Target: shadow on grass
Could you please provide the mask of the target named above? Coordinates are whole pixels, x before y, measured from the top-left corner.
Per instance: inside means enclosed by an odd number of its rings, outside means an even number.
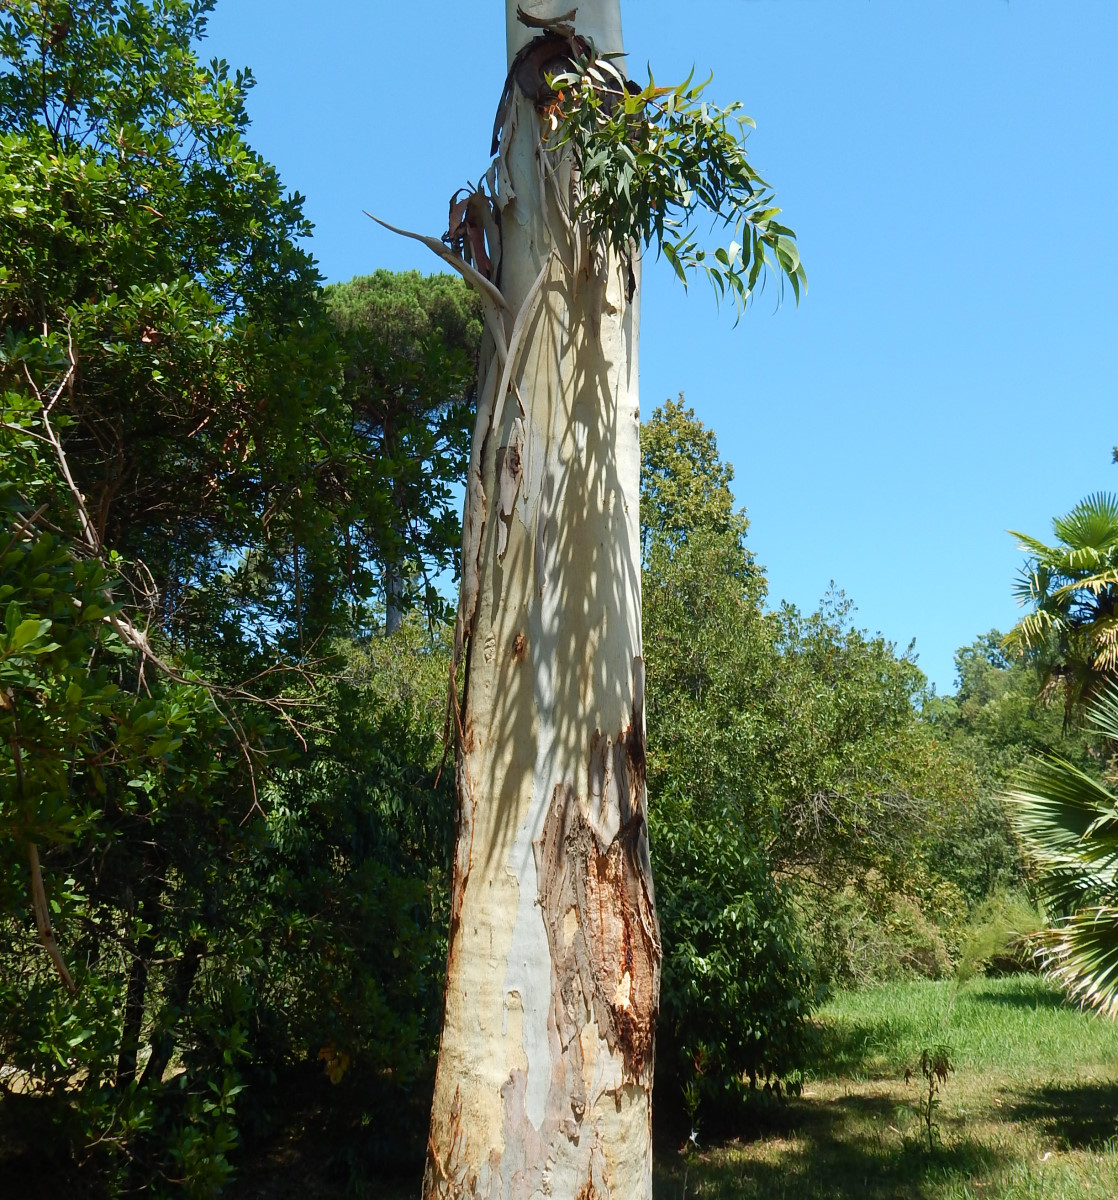
[[[811,1072],[820,1078],[829,1076],[880,1077],[894,1072],[902,1057],[901,1049],[912,1034],[908,1022],[893,1018],[879,1018],[865,1021],[851,1018],[843,1018],[816,1025],[816,1043],[812,1056]]]
[[[1061,991],[1039,985],[1034,977],[1028,976],[1013,982],[1014,986],[993,992],[964,990],[962,994],[968,1003],[991,1007],[1008,1008],[1027,1011],[1078,1010],[1080,1006],[1069,1001]]]
[[[968,1138],[950,1136],[929,1153],[914,1129],[904,1137],[897,1128],[897,1104],[891,1096],[853,1095],[827,1101],[801,1100],[786,1104],[783,1136],[759,1142],[746,1149],[732,1145],[701,1154],[689,1167],[665,1155],[658,1165],[655,1200],[675,1200],[682,1196],[686,1170],[688,1196],[701,1195],[709,1200],[842,1200],[851,1196],[870,1200],[926,1200],[941,1193],[945,1179],[979,1181],[999,1171],[1007,1160],[1003,1154]]]
[[[1118,1135],[1118,1083],[1056,1083],[1027,1088],[1021,1099],[1002,1110],[1013,1119],[1033,1124],[1045,1137],[1052,1139],[1061,1149],[1098,1151]]]

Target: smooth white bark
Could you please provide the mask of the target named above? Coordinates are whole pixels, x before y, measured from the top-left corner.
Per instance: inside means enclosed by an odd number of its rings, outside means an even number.
[[[648,861],[645,818],[643,672],[640,629],[638,303],[628,265],[588,248],[569,225],[570,162],[542,151],[534,102],[515,89],[505,122],[497,203],[502,234],[498,283],[509,313],[497,313],[483,383],[464,534],[463,636],[468,639],[458,765],[459,813],[446,1004],[423,1196],[518,1200],[648,1200],[651,1194],[651,1081],[660,951]],[[596,0],[580,6],[575,26],[601,50],[621,49],[619,0]],[[540,33],[519,24],[509,4],[509,58]],[[523,4],[534,16],[558,16],[570,4]]]

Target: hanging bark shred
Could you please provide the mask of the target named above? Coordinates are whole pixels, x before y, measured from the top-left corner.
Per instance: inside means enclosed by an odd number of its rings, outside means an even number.
[[[464,261],[471,262],[485,279],[496,280],[499,265],[500,245],[498,214],[494,204],[480,186],[476,188],[462,188],[451,197],[447,231],[442,238]]]
[[[502,559],[507,549],[510,525],[516,501],[520,491],[523,473],[524,423],[518,416],[514,419],[509,444],[498,450],[498,464],[499,492],[498,559]]]
[[[575,30],[574,22],[578,11],[577,6],[564,13],[553,17],[539,17],[525,12],[522,6],[517,6],[517,18],[519,22],[529,28],[541,29],[568,38],[573,37]]]
[[[548,31],[528,42],[515,56],[509,70],[495,116],[490,153],[497,156],[500,148],[501,132],[507,118],[515,84],[539,109],[546,108],[556,100],[558,94],[546,83],[546,77],[567,72],[576,61],[592,55],[593,47],[588,39],[575,33],[573,26],[563,22],[573,16],[573,12],[547,22],[529,17],[518,11],[522,23]]]

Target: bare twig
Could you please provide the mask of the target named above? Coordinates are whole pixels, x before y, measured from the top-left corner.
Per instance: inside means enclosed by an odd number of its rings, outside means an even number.
[[[5,558],[19,538],[33,527],[36,522],[49,508],[49,504],[43,504],[33,513],[18,523],[3,551],[0,554],[0,562]]]
[[[76,991],[76,986],[58,947],[51,924],[37,845],[30,841],[27,845],[31,876],[32,906],[41,943],[54,964],[68,992],[73,995]]]
[[[283,697],[262,697],[242,687],[224,687],[184,675],[158,655],[151,645],[147,631],[139,628],[121,612],[109,612],[103,619],[118,635],[126,646],[140,654],[142,663],[149,663],[167,678],[181,685],[201,687],[208,695],[215,711],[233,735],[248,768],[253,801],[249,814],[260,809],[253,749],[241,721],[227,704],[235,700],[261,705],[273,712],[287,727],[305,749],[306,741],[291,711],[301,705],[301,701]],[[49,414],[75,375],[77,365],[72,338],[68,336],[69,367],[47,400],[24,364],[25,374],[39,404],[46,439],[53,449],[62,475],[78,513],[83,539],[89,551],[100,560],[103,552],[102,543],[72,473],[61,441],[50,422]],[[280,668],[272,668],[253,677],[258,680]],[[157,590],[152,579],[151,590],[145,589],[149,600]],[[304,670],[299,670],[304,679],[309,678]]]

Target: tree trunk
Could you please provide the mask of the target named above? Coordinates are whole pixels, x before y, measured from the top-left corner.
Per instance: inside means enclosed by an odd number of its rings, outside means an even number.
[[[137,1073],[138,1055],[146,1000],[149,971],[156,944],[154,928],[156,919],[156,906],[149,895],[142,906],[139,915],[146,931],[135,940],[132,951],[132,960],[127,983],[123,1015],[123,1021],[116,1077],[116,1088],[122,1089],[134,1081]]]
[[[197,940],[191,940],[184,949],[172,975],[166,994],[164,1011],[158,1019],[151,1041],[151,1053],[140,1080],[141,1087],[159,1083],[171,1062],[175,1046],[175,1031],[186,1007],[204,952],[204,944]]]
[[[493,215],[501,231],[492,274],[508,307],[483,356],[478,423],[467,491],[459,638],[468,644],[457,769],[459,808],[445,1011],[423,1197],[476,1197],[491,1200],[648,1200],[651,1194],[651,1089],[661,950],[648,857],[645,814],[644,683],[640,620],[638,326],[635,269],[588,246],[569,223],[570,159],[542,149],[535,102],[514,85],[505,114]],[[577,31],[602,51],[621,50],[619,0],[591,0],[578,8]],[[509,60],[542,32],[519,23],[514,0],[508,4]],[[548,1],[527,6],[532,16],[558,16],[570,5]]]
[[[403,610],[400,606],[403,589],[402,573],[398,562],[392,562],[387,565],[384,572],[384,585],[386,609],[385,632],[388,636],[395,634],[402,627],[404,616]]]

